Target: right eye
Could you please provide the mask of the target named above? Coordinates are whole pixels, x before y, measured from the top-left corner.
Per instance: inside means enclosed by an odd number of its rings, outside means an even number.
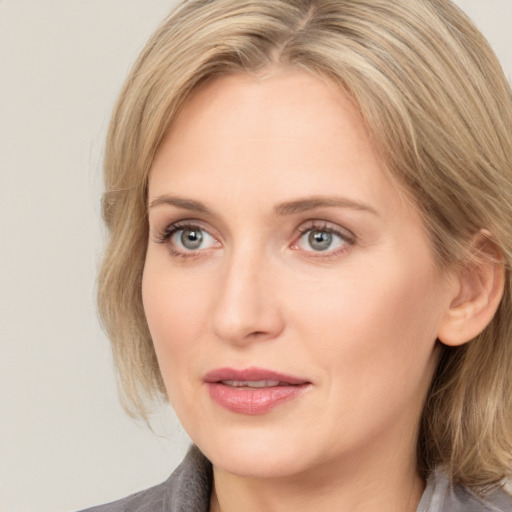
[[[174,249],[183,252],[197,251],[210,248],[216,245],[216,240],[205,230],[196,226],[189,226],[180,228],[176,227],[173,230],[170,234],[169,239]]]

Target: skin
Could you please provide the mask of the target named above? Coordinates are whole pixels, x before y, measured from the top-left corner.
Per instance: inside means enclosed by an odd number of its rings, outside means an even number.
[[[149,213],[150,235],[143,280],[143,303],[169,399],[186,431],[215,467],[211,511],[280,511],[415,511],[425,485],[416,470],[416,437],[421,408],[440,353],[436,340],[461,285],[452,274],[439,275],[424,224],[412,206],[403,201],[371,143],[359,112],[335,85],[302,71],[273,70],[264,76],[238,74],[217,78],[195,91],[171,127],[154,160],[149,179]],[[203,375],[220,367],[243,368],[255,366],[301,377],[311,383],[306,392],[262,415],[250,416],[226,410],[210,399]],[[164,239],[177,221],[177,229],[200,229],[204,242],[193,250],[180,245],[182,230]],[[307,198],[337,200],[343,203],[298,209],[281,206]],[[308,238],[313,231],[318,235],[331,233],[333,244],[321,252]],[[172,197],[188,200],[179,204]]]

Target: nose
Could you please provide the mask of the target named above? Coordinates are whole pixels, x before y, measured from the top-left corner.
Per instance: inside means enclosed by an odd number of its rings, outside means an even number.
[[[284,320],[279,303],[277,290],[279,279],[276,279],[276,270],[271,268],[270,262],[263,255],[241,250],[232,255],[226,266],[225,270],[219,278],[220,285],[212,317],[214,334],[223,341],[233,344],[242,346],[255,341],[269,340],[278,337],[284,328]]]

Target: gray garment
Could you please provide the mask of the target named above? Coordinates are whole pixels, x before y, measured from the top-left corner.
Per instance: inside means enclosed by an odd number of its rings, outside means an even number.
[[[157,486],[112,503],[88,509],[82,512],[208,512],[212,480],[212,468],[210,463],[194,445],[181,464],[174,472],[168,480]],[[416,512],[512,512],[512,497],[500,488],[496,488],[482,497],[478,496],[468,489],[461,486],[453,486],[440,470],[432,474],[428,480],[426,488]]]

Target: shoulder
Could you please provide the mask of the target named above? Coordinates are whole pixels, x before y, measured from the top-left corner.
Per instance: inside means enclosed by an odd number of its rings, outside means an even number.
[[[427,482],[427,487],[418,507],[416,512],[508,512],[512,511],[512,496],[501,487],[495,488],[486,493],[478,494],[463,486],[451,484],[447,476],[439,469],[432,473]]]
[[[90,508],[81,512],[191,512],[208,512],[211,489],[212,473],[211,464],[194,445],[183,461],[166,481],[154,487],[141,491],[119,500],[106,504]]]
[[[512,512],[512,496],[501,487],[495,488],[488,492],[481,495],[477,495],[467,488],[462,487],[461,491],[464,495],[468,505],[464,510],[467,512]]]
[[[81,512],[162,512],[165,508],[165,498],[167,491],[169,480],[157,486],[138,492],[119,500],[106,504],[90,508]]]

